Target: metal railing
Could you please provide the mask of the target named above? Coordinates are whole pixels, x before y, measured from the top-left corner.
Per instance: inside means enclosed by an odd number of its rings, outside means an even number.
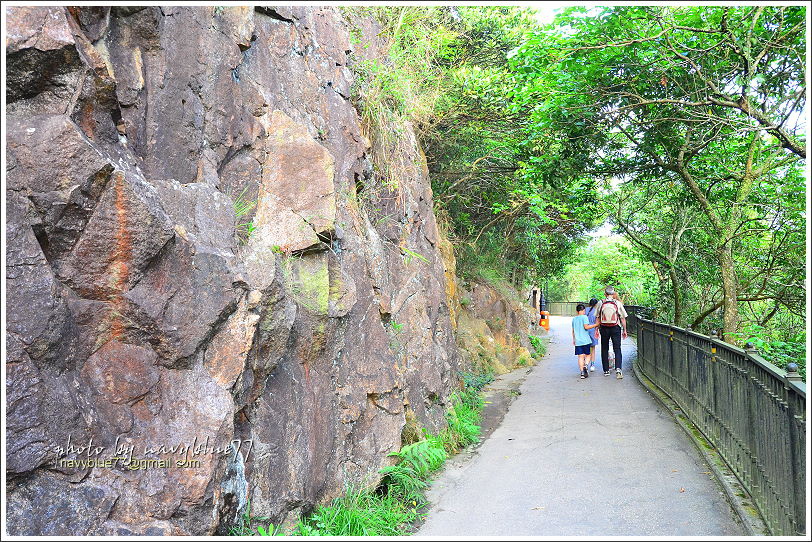
[[[626,305],[625,308],[629,316],[627,320],[628,334],[636,336],[637,331],[636,318],[632,318],[632,316],[638,316],[647,319],[653,320],[656,313],[654,308],[634,305]]]
[[[629,333],[636,335],[638,355],[635,368],[671,398],[716,449],[749,493],[771,533],[775,535],[805,535],[805,490],[806,386],[796,371],[786,372],[765,360],[752,348],[742,349],[719,340],[715,335],[710,336],[647,319],[642,307],[627,306]]]
[[[575,301],[573,302],[568,301],[560,302],[548,302],[546,304],[546,308],[550,313],[551,316],[574,316],[577,314],[575,309],[578,303],[583,303],[587,306],[587,303]]]

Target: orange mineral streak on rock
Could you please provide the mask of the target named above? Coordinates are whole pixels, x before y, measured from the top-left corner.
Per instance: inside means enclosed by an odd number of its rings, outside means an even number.
[[[123,172],[117,171],[112,175],[115,188],[115,206],[117,217],[117,227],[115,236],[116,244],[112,260],[111,271],[113,282],[114,292],[111,297],[113,314],[111,329],[111,339],[119,339],[123,332],[122,312],[124,307],[124,301],[123,296],[127,288],[129,277],[129,263],[132,251],[132,237],[127,225],[127,211],[125,189],[125,180]]]

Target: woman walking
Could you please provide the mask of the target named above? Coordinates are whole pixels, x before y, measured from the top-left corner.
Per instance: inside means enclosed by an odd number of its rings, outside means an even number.
[[[589,371],[595,371],[594,366],[596,347],[598,344],[598,340],[595,335],[595,328],[587,330],[592,341],[590,349],[590,353],[588,357],[588,365]],[[586,308],[585,315],[587,316],[589,325],[592,325],[596,323],[596,315],[595,306],[598,301],[596,298],[592,298],[589,302],[587,309]]]

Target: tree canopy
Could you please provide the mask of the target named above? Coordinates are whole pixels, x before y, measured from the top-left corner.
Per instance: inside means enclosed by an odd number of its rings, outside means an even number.
[[[766,323],[780,311],[800,317],[804,315],[805,214],[803,205],[805,144],[803,115],[805,104],[805,8],[798,6],[701,7],[623,6],[608,8],[568,8],[556,19],[555,28],[535,32],[511,58],[526,103],[537,105],[532,112],[537,139],[561,141],[559,149],[545,158],[553,161],[580,158],[577,174],[621,181],[605,195],[603,209],[609,220],[661,271],[664,283],[670,282],[669,305],[675,322],[699,326],[718,309],[722,310],[721,325],[728,341],[738,342],[742,318]]]
[[[436,213],[453,241],[462,276],[502,276],[520,288],[544,279],[558,285],[559,295],[578,295],[626,272],[630,302],[655,304],[662,319],[703,331],[721,329],[727,341],[801,345],[805,343],[805,271],[806,47],[805,6],[632,6],[562,8],[552,24],[541,26],[530,9],[491,6],[386,8],[389,20],[401,10],[428,15],[408,27],[408,41],[391,34],[395,61],[386,78],[420,79],[412,88],[433,89],[430,107],[422,107],[419,124],[434,191]],[[618,269],[603,277],[586,263],[621,247],[589,243],[587,233],[606,222],[629,242],[621,249],[627,260],[646,267],[637,274]],[[571,273],[593,271],[581,281]]]

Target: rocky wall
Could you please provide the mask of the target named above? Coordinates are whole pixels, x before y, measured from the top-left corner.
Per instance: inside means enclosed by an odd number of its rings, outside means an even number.
[[[545,330],[538,325],[537,312],[526,303],[522,303],[520,296],[510,285],[502,283],[499,287],[480,281],[457,287],[459,304],[457,309],[456,336],[458,346],[466,362],[465,367],[471,367],[475,372],[490,371],[496,374],[503,374],[516,368],[535,364],[537,356],[535,349],[530,343],[528,335],[546,335]]]
[[[350,96],[354,77],[349,67],[358,48],[375,56],[374,28],[357,44],[336,8],[288,7],[127,7],[15,7],[7,8],[6,315],[8,533],[21,535],[146,534],[224,534],[250,501],[251,512],[280,523],[342,492],[347,484],[375,484],[389,452],[399,449],[406,416],[433,430],[444,424],[445,403],[457,380],[459,366],[425,160],[408,126],[398,141],[399,161],[414,164],[394,185],[378,182],[370,160],[373,144],[364,134]]]
[[[542,355],[530,342],[529,335],[543,336],[547,333],[539,324],[537,309],[530,307],[529,300],[525,301],[512,285],[506,282],[490,283],[480,279],[469,282],[458,279],[453,244],[441,233],[439,246],[445,272],[446,284],[446,296],[459,353],[463,359],[462,365],[466,371],[476,373],[504,374],[520,367],[534,365]]]

